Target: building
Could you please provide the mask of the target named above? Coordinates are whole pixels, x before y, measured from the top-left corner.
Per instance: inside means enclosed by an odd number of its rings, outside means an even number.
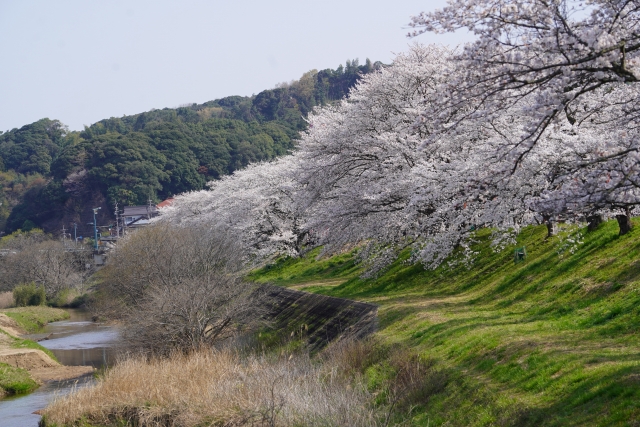
[[[125,206],[122,216],[124,219],[124,224],[126,228],[137,228],[142,227],[149,224],[151,219],[158,215],[158,208],[154,205],[147,205],[145,206]]]
[[[175,200],[175,198],[171,197],[163,201],[157,205],[157,208],[163,208],[172,205]]]

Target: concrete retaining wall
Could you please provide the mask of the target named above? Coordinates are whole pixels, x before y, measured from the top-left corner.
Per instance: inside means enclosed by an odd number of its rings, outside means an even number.
[[[330,342],[347,338],[362,338],[374,332],[377,327],[377,305],[310,293],[271,285],[262,285],[261,290],[268,298],[269,317],[274,323],[275,327],[288,334],[299,333],[305,336],[312,352],[319,350]]]

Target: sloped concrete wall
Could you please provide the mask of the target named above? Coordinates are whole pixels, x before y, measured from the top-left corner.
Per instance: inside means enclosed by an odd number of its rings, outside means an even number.
[[[276,328],[281,329],[283,333],[302,333],[307,339],[312,352],[319,350],[330,342],[347,338],[362,338],[374,332],[377,327],[377,315],[378,307],[372,304],[316,294],[270,285],[262,285],[261,290],[268,300],[269,312],[268,316]]]

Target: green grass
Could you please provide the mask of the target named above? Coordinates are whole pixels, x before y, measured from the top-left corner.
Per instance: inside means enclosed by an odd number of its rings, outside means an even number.
[[[22,307],[0,310],[0,312],[15,320],[19,325],[29,333],[39,333],[47,323],[67,319],[70,317],[69,313],[61,309],[42,306],[30,306],[28,307]],[[54,354],[49,350],[33,341],[16,337],[11,337],[11,348],[27,348],[40,350],[44,352],[54,360],[57,360]]]
[[[251,275],[252,279],[290,286],[305,282],[305,290],[346,298],[374,302],[380,306],[379,338],[388,345],[403,345],[434,361],[439,371],[447,373],[447,385],[415,407],[411,416],[411,425],[492,426],[532,426],[633,425],[640,415],[640,224],[636,219],[634,231],[619,238],[616,221],[610,221],[594,232],[585,234],[584,242],[575,253],[558,254],[559,240],[546,238],[546,227],[529,227],[522,232],[517,246],[526,246],[528,257],[523,263],[513,264],[513,248],[495,254],[488,245],[489,230],[479,230],[479,255],[473,268],[455,267],[426,271],[420,266],[406,264],[406,252],[377,279],[361,280],[351,253],[316,261],[317,251],[300,260],[284,259]]]
[[[11,344],[9,345],[13,348],[20,349],[24,348],[29,349],[34,349],[43,351],[45,353],[55,361],[58,361],[54,354],[48,349],[33,341],[12,336],[4,331],[0,329],[0,333],[4,334],[11,339]]]
[[[13,341],[12,346],[14,348],[24,348],[40,350],[45,353],[55,361],[58,361],[54,354],[48,349],[42,346],[36,342],[30,340],[18,338],[13,337]]]
[[[27,371],[23,369],[14,367],[4,363],[0,363],[0,390],[4,392],[5,395],[20,394],[28,393],[38,387],[37,382],[32,379]]]
[[[51,322],[68,319],[70,317],[69,313],[61,309],[43,306],[30,306],[26,307],[20,307],[0,310],[0,312],[15,320],[17,323],[29,333],[39,333],[45,325]]]
[[[354,253],[352,252],[331,257],[326,257],[318,258],[321,252],[321,248],[316,248],[308,253],[304,258],[296,259],[289,257],[281,257],[274,262],[249,275],[250,280],[262,283],[269,282],[273,282],[282,285],[298,284],[309,282],[325,281],[328,279],[346,279],[356,276],[360,271],[354,261]]]

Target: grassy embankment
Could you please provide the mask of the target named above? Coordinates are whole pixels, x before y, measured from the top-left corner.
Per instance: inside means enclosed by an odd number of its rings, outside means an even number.
[[[480,232],[479,256],[473,268],[440,268],[432,272],[398,260],[376,280],[358,279],[358,270],[348,255],[316,261],[312,255],[301,260],[283,260],[253,274],[253,280],[303,288],[309,291],[379,304],[380,327],[377,336],[388,346],[407,346],[430,360],[447,381],[444,387],[436,387],[412,410],[412,424],[436,426],[543,425],[572,426],[595,425],[633,425],[640,416],[640,223],[635,219],[636,230],[619,238],[616,221],[610,221],[594,232],[585,234],[584,242],[575,253],[558,254],[559,243],[557,238],[547,240],[545,227],[528,228],[521,235],[518,246],[526,246],[528,256],[525,262],[514,264],[513,249],[494,254],[487,243],[488,229]],[[383,362],[370,367],[365,374],[373,387],[390,368]]]
[[[56,321],[65,320],[70,317],[69,313],[62,309],[43,306],[29,306],[27,307],[18,307],[0,310],[0,312],[15,320],[27,333],[34,334],[40,332],[46,324]]]
[[[30,392],[37,388],[38,384],[25,369],[17,368],[8,364],[0,363],[0,398],[5,395],[22,394]]]
[[[375,410],[362,425],[387,425],[385,414],[392,413],[389,426],[405,419],[405,425],[428,426],[536,426],[633,425],[640,417],[640,257],[640,221],[635,220],[636,230],[619,238],[615,221],[604,224],[599,230],[585,235],[584,242],[575,253],[558,254],[558,239],[545,239],[545,227],[527,228],[522,234],[518,246],[525,245],[529,256],[523,263],[514,264],[512,249],[495,254],[488,245],[489,230],[480,230],[477,263],[470,269],[461,266],[427,271],[399,260],[377,279],[361,280],[351,253],[316,261],[317,250],[302,259],[285,259],[253,273],[250,278],[259,282],[271,282],[313,292],[379,304],[380,326],[373,341],[358,343],[317,365],[324,372],[342,372],[340,386],[345,388],[344,378],[357,378],[350,388],[363,383],[366,389],[352,399],[357,413]],[[285,422],[284,413],[310,407],[306,404],[295,406],[295,396],[281,408],[276,397],[287,392],[288,383],[266,378],[260,387],[244,370],[247,362],[233,360],[221,372],[231,373],[222,389],[215,386],[222,378],[210,384],[180,383],[186,371],[197,370],[198,360],[166,361],[175,364],[155,382],[129,381],[129,389],[119,385],[119,378],[129,378],[125,367],[109,371],[97,389],[82,390],[77,397],[70,396],[46,411],[52,426],[81,420],[112,425],[125,418],[167,425],[179,418],[191,418],[185,425],[198,425],[216,420],[221,423],[252,413],[259,418],[244,419],[246,425],[270,421],[259,416],[270,408],[279,413],[276,425],[312,425],[312,422]],[[221,397],[216,390],[224,390],[230,403],[243,399],[245,406],[231,405],[231,413],[215,412]],[[310,400],[331,403],[332,396],[322,389],[323,373],[316,382],[321,391]],[[261,360],[255,373],[273,372],[279,364]],[[151,374],[160,367],[138,361],[135,370]],[[311,377],[295,369],[306,384]],[[208,372],[192,378],[216,377]],[[331,417],[319,421],[332,426]],[[362,404],[363,398],[374,405]]]
[[[65,310],[47,307],[20,307],[0,310],[0,313],[4,314],[16,321],[19,327],[30,333],[38,333],[47,323],[68,318],[69,314]],[[4,363],[0,363],[0,398],[5,395],[28,393],[38,387],[38,382],[33,379],[27,370],[23,369]],[[7,333],[0,328],[0,333],[4,336],[0,340],[0,351],[4,347],[15,349],[32,349],[41,350],[54,360],[57,360],[51,351],[43,347],[36,342],[29,340],[13,336]]]
[[[68,319],[70,316],[68,312],[62,309],[43,306],[31,306],[27,307],[18,307],[0,310],[0,313],[4,314],[16,321],[19,326],[30,334],[41,332],[44,327],[49,323]],[[33,341],[16,337],[11,337],[12,341],[11,348],[28,348],[40,350],[44,352],[55,361],[57,360],[54,354],[48,349]]]

